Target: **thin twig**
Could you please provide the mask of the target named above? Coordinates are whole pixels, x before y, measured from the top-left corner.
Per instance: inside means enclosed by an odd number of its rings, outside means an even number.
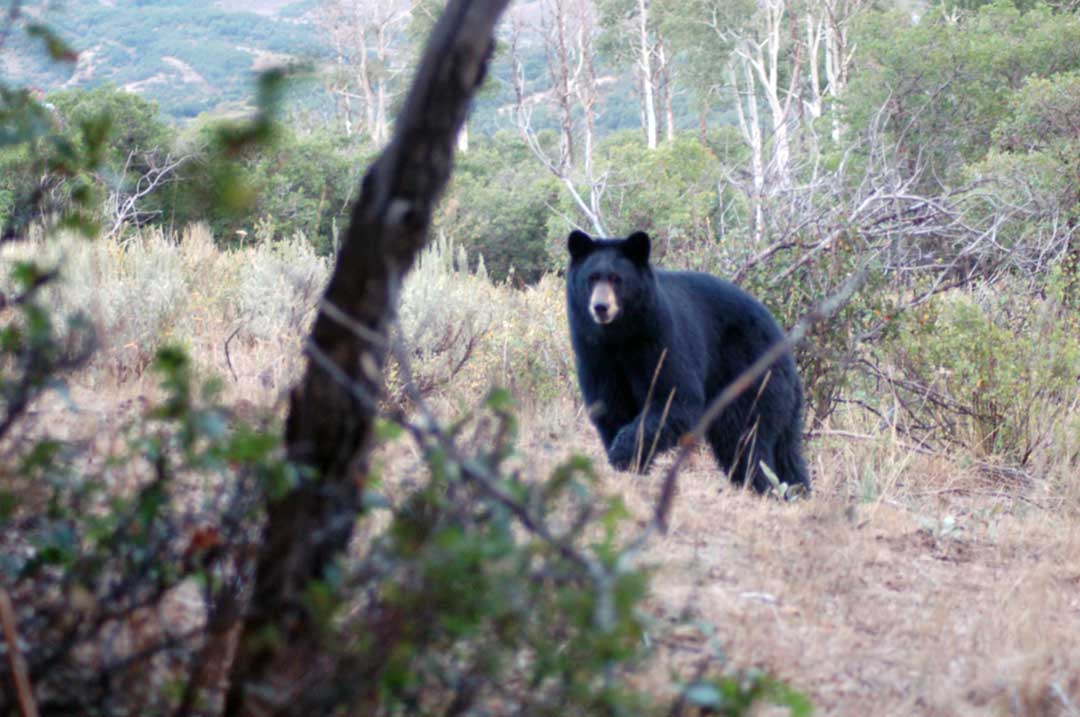
[[[19,645],[16,616],[13,604],[7,591],[0,587],[0,619],[7,648],[9,663],[20,707],[23,717],[37,717],[38,713],[30,680],[27,673],[27,669]]]
[[[642,467],[641,461],[644,447],[644,432],[646,419],[659,375],[667,355],[666,346],[662,351],[652,376],[645,400],[642,412],[642,418],[639,422],[635,442],[636,446],[634,466],[635,471],[640,471]],[[674,388],[667,401],[669,406],[674,393]],[[655,432],[657,436],[662,429],[662,422]],[[653,446],[655,447],[655,440]]]
[[[227,366],[235,383],[239,382],[237,373],[234,368],[231,359],[229,347],[232,340],[236,337],[242,327],[239,324],[230,334],[224,342],[224,352]]]

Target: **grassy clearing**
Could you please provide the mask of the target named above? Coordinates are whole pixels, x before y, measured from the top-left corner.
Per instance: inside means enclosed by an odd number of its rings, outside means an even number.
[[[703,450],[682,475],[670,532],[652,542],[643,558],[656,569],[649,638],[659,657],[655,684],[670,665],[693,666],[707,650],[720,646],[734,667],[762,667],[809,694],[821,714],[858,715],[1068,715],[1080,708],[1080,492],[1074,459],[1080,447],[1080,419],[1075,401],[1064,408],[1030,465],[1020,472],[975,450],[926,450],[853,406],[836,415],[809,440],[808,456],[816,483],[813,499],[791,505],[760,499],[729,487]],[[205,228],[193,227],[176,241],[155,233],[121,244],[64,241],[50,248],[27,246],[5,249],[5,263],[21,252],[61,252],[73,277],[51,297],[62,308],[88,310],[102,337],[101,353],[72,381],[72,404],[53,395],[36,407],[36,417],[67,436],[87,436],[105,445],[124,419],[138,416],[155,387],[143,370],[158,344],[175,340],[187,346],[201,368],[225,377],[227,394],[237,406],[284,411],[282,397],[303,366],[299,348],[328,267],[297,240],[220,253]],[[520,400],[522,469],[539,477],[574,451],[595,458],[603,491],[620,497],[638,524],[649,517],[668,456],[646,478],[610,471],[576,394],[559,278],[549,277],[524,292],[490,282],[483,271],[456,271],[466,263],[450,245],[438,244],[423,260],[403,291],[402,329],[416,372],[436,410],[449,417],[475,402],[491,384],[509,385]],[[410,444],[395,442],[378,454],[388,494],[414,474],[421,462]],[[396,370],[390,367],[391,400],[396,400]],[[675,627],[689,617],[698,628]]]

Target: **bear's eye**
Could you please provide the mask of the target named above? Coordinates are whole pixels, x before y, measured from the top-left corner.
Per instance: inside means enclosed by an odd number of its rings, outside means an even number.
[[[610,283],[614,285],[618,285],[622,280],[620,275],[616,274],[610,274],[607,278]]]
[[[601,280],[602,277],[600,273],[595,272],[588,275],[588,280],[590,284],[594,284]]]

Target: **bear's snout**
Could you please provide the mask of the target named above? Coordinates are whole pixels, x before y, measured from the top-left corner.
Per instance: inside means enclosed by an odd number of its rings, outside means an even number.
[[[609,324],[617,317],[620,309],[618,299],[611,281],[600,281],[595,284],[592,291],[589,304],[590,313],[595,321],[600,324]]]

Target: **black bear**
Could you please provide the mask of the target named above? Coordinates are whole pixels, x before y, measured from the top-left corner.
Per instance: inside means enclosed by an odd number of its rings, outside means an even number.
[[[655,454],[675,446],[703,415],[708,404],[742,371],[784,336],[768,309],[742,289],[708,274],[659,270],[650,264],[650,236],[640,231],[624,239],[595,239],[578,230],[568,237],[570,264],[567,276],[567,299],[570,331],[581,392],[612,466],[620,470],[636,468],[644,472]],[[801,451],[803,393],[792,355],[788,352],[718,417],[706,433],[716,459],[735,483],[747,480],[761,493],[773,485],[761,467],[763,462],[782,483],[809,489],[809,478]]]

